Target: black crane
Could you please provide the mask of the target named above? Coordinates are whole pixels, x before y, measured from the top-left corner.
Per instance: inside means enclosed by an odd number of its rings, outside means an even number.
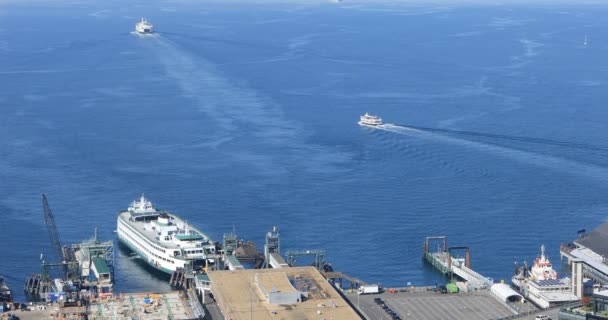
[[[56,262],[60,263],[64,261],[64,259],[58,231],[55,222],[54,217],[48,203],[46,196],[42,193],[42,200],[44,219],[46,224],[50,239],[51,246],[56,259]]]
[[[79,291],[80,285],[80,275],[79,264],[75,256],[74,246],[68,246],[62,247],[59,236],[54,217],[48,203],[46,196],[42,193],[42,201],[44,221],[49,235],[50,242],[54,256],[51,262],[42,261],[42,273],[29,275],[31,276],[26,279],[25,292],[39,298],[45,299],[50,291],[57,289],[52,287],[52,280],[55,276],[59,276],[64,280],[69,280],[69,285],[63,285],[63,291],[67,293]],[[51,274],[54,269],[55,271]]]

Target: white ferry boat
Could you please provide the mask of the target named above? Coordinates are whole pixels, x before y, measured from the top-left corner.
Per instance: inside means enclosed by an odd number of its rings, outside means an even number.
[[[150,201],[145,198],[142,193],[141,198],[133,202],[127,210],[119,213],[117,221],[117,233],[120,242],[135,252],[147,263],[158,270],[171,274],[178,268],[183,268],[187,270],[200,270],[216,260],[216,246],[208,236],[173,214],[155,209]]]
[[[383,124],[382,120],[380,117],[373,115],[368,114],[370,113],[365,113],[364,115],[360,116],[360,121],[357,123],[360,125],[373,126],[377,126]]]
[[[142,18],[140,22],[138,22],[135,26],[135,31],[139,33],[152,33],[153,31],[153,25],[150,23],[144,18]]]

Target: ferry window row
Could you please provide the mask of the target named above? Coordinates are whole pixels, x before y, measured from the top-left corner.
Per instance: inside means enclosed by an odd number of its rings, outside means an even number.
[[[175,261],[162,257],[150,251],[147,247],[143,245],[138,241],[137,240],[132,238],[124,229],[119,226],[119,228],[122,232],[128,239],[126,240],[130,243],[133,244],[131,241],[135,242],[139,247],[143,248],[143,250],[147,251],[149,254],[161,260],[163,260],[172,264],[175,264]]]

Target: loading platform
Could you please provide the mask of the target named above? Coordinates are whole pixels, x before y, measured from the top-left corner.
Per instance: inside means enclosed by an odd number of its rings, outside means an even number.
[[[472,269],[470,262],[470,249],[467,247],[447,247],[447,236],[431,236],[426,238],[424,245],[424,251],[423,256],[424,260],[434,267],[443,274],[449,277],[456,276],[464,280],[470,288],[483,289],[488,288],[493,284],[493,280],[482,275]],[[436,252],[430,252],[430,242],[441,242]],[[463,249],[465,253],[464,257],[456,255],[456,252],[463,251]]]
[[[275,269],[283,268],[287,268],[290,267],[288,263],[281,257],[279,253],[275,252],[269,254],[270,266]]]
[[[244,267],[243,266],[235,255],[228,255],[224,257],[226,264],[231,271],[244,269]]]

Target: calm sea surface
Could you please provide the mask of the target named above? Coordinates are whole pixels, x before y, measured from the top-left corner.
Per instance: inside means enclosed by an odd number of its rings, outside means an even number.
[[[275,225],[280,229],[283,249],[325,249],[334,268],[365,280],[393,286],[434,284],[442,278],[421,261],[422,242],[427,235],[447,235],[450,245],[470,245],[473,266],[479,272],[497,280],[510,278],[514,259],[532,261],[543,243],[551,260],[559,262],[559,243],[572,240],[580,228],[592,229],[608,216],[608,59],[608,6],[423,6],[357,2],[302,4],[231,4],[174,2],[163,5],[140,1],[86,1],[61,4],[0,4],[0,271],[19,294],[26,276],[39,270],[40,252],[50,257],[50,246],[42,215],[40,193],[47,193],[63,243],[74,243],[91,237],[96,226],[102,239],[115,239],[116,214],[144,192],[158,207],[173,211],[218,240],[232,230],[262,247],[265,233]],[[168,284],[151,274],[126,253],[118,251],[116,272],[118,292],[165,290]],[[382,129],[360,128],[355,121],[366,111],[381,115],[389,125]],[[141,16],[149,18],[159,32],[151,36],[137,36],[130,31]]]

